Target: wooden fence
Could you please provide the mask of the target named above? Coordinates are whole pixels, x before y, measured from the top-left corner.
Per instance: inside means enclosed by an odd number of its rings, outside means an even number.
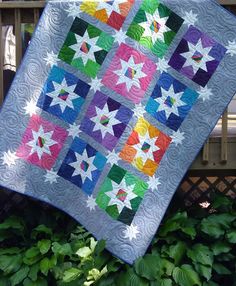
[[[200,170],[198,171],[207,170],[236,170],[236,137],[232,138],[228,136],[228,122],[229,120],[228,111],[226,110],[222,117],[220,125],[221,127],[221,136],[217,138],[209,138],[206,143],[201,153],[196,159],[191,168],[191,170]],[[39,18],[41,12],[45,4],[45,1],[9,1],[7,2],[0,2],[0,32],[1,33],[3,25],[12,25],[14,26],[16,42],[16,67],[18,67],[22,58],[22,40],[21,35],[22,23],[31,23],[36,24]],[[219,0],[220,4],[224,5],[230,10],[236,14],[236,0]],[[0,57],[0,105],[3,100],[3,69],[2,54]],[[0,48],[2,45],[2,35],[0,34]],[[235,124],[236,126],[236,119]]]

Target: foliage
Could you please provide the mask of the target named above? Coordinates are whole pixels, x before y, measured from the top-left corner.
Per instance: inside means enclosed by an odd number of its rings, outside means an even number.
[[[176,211],[170,209],[163,222],[146,255],[138,259],[133,266],[129,266],[114,258],[106,251],[104,241],[96,242],[93,237],[73,220],[63,213],[50,208],[42,208],[33,201],[26,207],[23,213],[17,213],[5,219],[0,225],[0,286],[18,285],[29,286],[45,286],[49,285],[68,286],[88,285],[107,286],[113,285],[132,286],[208,286],[227,285],[236,286],[236,203],[222,196],[216,196],[208,208],[203,208],[199,206],[186,210],[180,208]]]

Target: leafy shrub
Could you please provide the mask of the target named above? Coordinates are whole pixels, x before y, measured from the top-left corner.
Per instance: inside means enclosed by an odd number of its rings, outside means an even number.
[[[105,241],[96,242],[93,237],[74,221],[66,215],[56,210],[50,208],[46,209],[32,201],[21,214],[16,211],[14,215],[7,217],[0,225],[0,286],[18,285],[31,286],[43,286],[50,285],[87,286],[91,285],[104,286],[116,285],[121,286],[194,286],[214,286],[221,285],[236,286],[236,203],[223,196],[216,196],[208,208],[197,207],[187,210],[170,208],[163,222],[146,255],[136,261],[132,267],[111,256],[105,249]]]

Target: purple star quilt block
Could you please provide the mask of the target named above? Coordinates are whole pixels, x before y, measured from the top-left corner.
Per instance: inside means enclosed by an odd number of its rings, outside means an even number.
[[[170,60],[169,63],[170,66],[198,84],[204,88],[208,82],[213,75],[219,65],[225,54],[227,49],[222,45],[218,43],[213,39],[204,33],[194,26],[190,26],[190,27],[180,42]]]
[[[91,194],[99,178],[107,160],[103,155],[90,145],[81,139],[76,137],[73,142],[59,170],[58,175],[69,181],[79,187],[83,191],[87,194]]]
[[[69,73],[62,69],[58,67],[54,66],[45,84],[42,92],[36,105],[49,113],[50,113],[71,124],[74,123],[84,103],[90,88],[88,84],[74,76],[73,74]]]
[[[133,111],[111,98],[101,92],[96,92],[92,101],[88,108],[84,118],[81,123],[80,130],[86,133],[103,146],[109,150],[112,151],[126,128],[133,114]]]
[[[187,115],[198,98],[199,94],[195,91],[187,87],[168,73],[164,72],[161,75],[146,106],[146,111],[152,115],[156,119],[163,124],[175,131],[177,131]]]

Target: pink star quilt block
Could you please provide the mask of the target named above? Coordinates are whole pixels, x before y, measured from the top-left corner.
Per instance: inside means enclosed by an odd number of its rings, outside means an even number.
[[[135,103],[140,103],[151,81],[156,70],[156,64],[140,52],[134,49],[123,43],[122,43],[118,49],[116,53],[111,62],[111,63],[102,80],[102,83],[116,92],[121,95]]]
[[[87,110],[86,114],[80,125],[80,130],[84,132],[90,136],[106,148],[111,151],[113,150],[117,143],[127,126],[133,114],[133,111],[111,98],[101,92],[97,91],[90,105]]]
[[[62,128],[44,119],[37,115],[33,115],[30,119],[28,125],[22,138],[22,142],[16,153],[17,156],[33,164],[45,169],[50,170],[54,164],[63,146],[68,134],[68,132]]]
[[[213,75],[219,65],[225,54],[227,50],[224,46],[218,43],[207,35],[194,26],[190,26],[190,27],[180,42],[170,60],[169,63],[170,66],[198,84],[204,88]]]

